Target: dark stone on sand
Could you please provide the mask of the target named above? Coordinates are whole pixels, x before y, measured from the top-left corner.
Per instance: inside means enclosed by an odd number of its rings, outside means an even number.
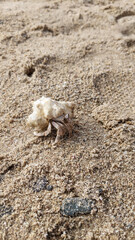
[[[45,190],[48,184],[48,179],[47,181],[46,177],[44,177],[39,179],[34,183],[33,187],[33,191],[36,192],[40,192],[41,190]]]
[[[0,217],[1,217],[7,214],[11,214],[13,212],[13,208],[10,206],[0,205]]]
[[[68,216],[72,217],[85,214],[89,214],[93,208],[94,202],[92,200],[88,199],[85,198],[85,199],[77,197],[73,198],[70,198],[64,199],[61,207],[60,211],[63,216]]]
[[[51,185],[47,185],[46,188],[46,190],[51,191],[53,190],[53,186]]]

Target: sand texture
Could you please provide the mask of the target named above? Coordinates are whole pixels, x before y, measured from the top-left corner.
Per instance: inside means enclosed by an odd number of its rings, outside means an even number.
[[[0,1],[0,240],[130,240],[135,239],[135,224],[134,220],[135,202],[135,173],[134,169],[135,151],[135,0],[129,0],[47,0],[42,1]],[[32,112],[32,103],[43,96],[48,97],[61,101],[70,101],[75,103],[75,130],[71,138],[65,137],[58,146],[53,146],[51,142],[55,140],[55,134],[39,138],[33,135],[33,130],[26,126],[26,119]],[[60,211],[62,203],[66,198],[93,199],[97,210],[89,213],[70,217],[62,215]]]

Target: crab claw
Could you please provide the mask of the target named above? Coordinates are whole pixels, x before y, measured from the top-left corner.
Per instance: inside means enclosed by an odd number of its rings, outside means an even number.
[[[34,131],[34,136],[38,136],[39,137],[45,136],[45,133],[44,132],[40,132]]]
[[[47,136],[51,133],[52,127],[50,121],[47,129],[44,134],[46,136]]]

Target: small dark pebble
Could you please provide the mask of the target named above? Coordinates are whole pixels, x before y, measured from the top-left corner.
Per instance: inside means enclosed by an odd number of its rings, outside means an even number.
[[[93,0],[83,0],[83,3],[93,4]]]
[[[1,217],[7,214],[11,214],[13,212],[13,208],[10,206],[0,205],[0,217]]]
[[[102,188],[99,188],[99,196],[103,196],[104,194],[104,192]]]
[[[47,185],[46,188],[46,190],[51,191],[53,190],[53,186],[51,185]]]
[[[62,205],[60,209],[61,214],[64,216],[70,216],[72,217],[84,214],[88,214],[91,213],[92,210],[95,205],[95,204],[92,200],[88,199],[85,198],[85,199],[77,197],[73,198],[70,198],[64,199]]]
[[[0,182],[3,181],[3,177],[4,178],[1,174],[0,176]]]
[[[48,184],[48,179],[47,181],[46,177],[44,177],[39,179],[34,183],[33,187],[33,191],[36,192],[40,192],[41,190],[45,190]]]
[[[127,230],[131,230],[133,227],[133,225],[132,224],[129,224],[125,225],[125,226]]]

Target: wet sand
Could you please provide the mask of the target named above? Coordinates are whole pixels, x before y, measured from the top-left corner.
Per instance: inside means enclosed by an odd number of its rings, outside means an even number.
[[[131,240],[135,239],[134,224],[134,170],[135,148],[135,70],[134,66],[135,58],[135,1],[84,0],[68,1],[53,0],[51,1],[0,1],[0,143],[0,240],[62,240]],[[75,114],[76,130],[71,138],[65,137],[57,147],[52,146],[55,136],[51,135],[45,138],[38,138],[33,135],[33,130],[26,127],[26,119],[32,112],[31,102],[36,100],[42,96],[50,97],[56,100],[72,101],[76,103]],[[95,199],[98,212],[74,217],[66,217],[61,215],[60,208],[63,200],[68,197],[75,197]],[[44,188],[38,192],[33,191],[33,184],[44,176],[53,188],[51,192]]]

